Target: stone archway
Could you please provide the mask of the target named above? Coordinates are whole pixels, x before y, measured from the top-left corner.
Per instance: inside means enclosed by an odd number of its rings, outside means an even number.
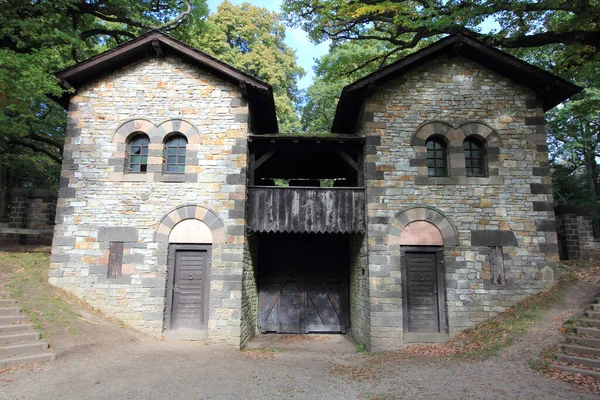
[[[403,316],[404,342],[436,342],[448,339],[445,304],[445,285],[443,261],[445,247],[458,245],[458,231],[446,216],[441,212],[433,208],[424,206],[413,206],[405,209],[396,214],[388,226],[387,242],[389,250],[400,255],[401,269]]]
[[[197,205],[183,205],[171,211],[162,218],[155,232],[154,238],[160,248],[168,251],[167,282],[165,318],[165,329],[168,333],[168,337],[180,340],[206,340],[206,331],[208,327],[210,290],[210,274],[213,246],[226,242],[225,226],[219,217],[210,209]]]

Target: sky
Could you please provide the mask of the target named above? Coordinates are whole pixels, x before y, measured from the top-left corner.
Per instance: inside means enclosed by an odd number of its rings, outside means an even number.
[[[329,51],[329,43],[323,43],[315,45],[309,41],[307,33],[297,28],[286,28],[286,38],[285,43],[296,52],[297,60],[297,64],[305,70],[306,74],[298,83],[298,87],[301,89],[307,88],[312,82],[314,78],[313,66],[314,64],[314,59],[318,59]],[[253,5],[266,8],[272,11],[280,12],[281,0],[246,0]],[[216,12],[218,6],[224,0],[206,0],[211,14]],[[232,4],[237,5],[242,4],[244,0],[229,0]]]
[[[313,67],[315,63],[315,59],[319,59],[323,55],[327,53],[329,48],[329,42],[324,42],[317,45],[313,44],[308,38],[308,34],[299,28],[286,28],[286,38],[285,43],[296,52],[297,60],[297,64],[305,70],[306,74],[297,84],[300,89],[308,88],[314,79]],[[280,12],[281,0],[245,0],[253,5],[266,8],[272,11]],[[480,25],[484,33],[494,29],[498,29],[499,25],[490,18],[489,18]],[[223,0],[206,0],[211,14],[217,12],[217,7],[221,4]],[[237,5],[243,4],[244,0],[229,0],[232,4]]]

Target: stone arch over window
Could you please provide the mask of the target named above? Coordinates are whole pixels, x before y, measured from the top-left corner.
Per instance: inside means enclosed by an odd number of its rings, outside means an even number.
[[[456,127],[441,121],[432,121],[423,124],[416,130],[411,142],[415,155],[414,159],[410,160],[411,166],[417,167],[417,176],[414,183],[423,185],[436,184],[494,184],[503,184],[502,180],[498,173],[500,166],[499,162],[500,144],[499,135],[489,126],[480,122],[465,122]],[[468,175],[465,159],[464,143],[466,138],[477,138],[482,144],[485,150],[485,174],[478,176]],[[441,137],[445,139],[447,144],[447,176],[431,175],[429,165],[427,143],[433,137]]]
[[[215,212],[207,208],[197,205],[183,205],[171,211],[162,218],[154,234],[154,241],[165,244],[170,243],[170,236],[174,228],[183,221],[192,220],[197,220],[201,222],[210,230],[212,244],[221,244],[226,242],[226,230],[223,222]],[[194,228],[191,224],[185,223],[182,228],[192,228],[196,229],[206,238],[206,231],[202,231],[202,225],[198,225]],[[175,234],[180,235],[176,229]]]
[[[148,135],[152,144],[162,144],[167,135],[177,132],[185,136],[189,144],[201,144],[201,137],[199,131],[194,125],[182,119],[170,119],[156,125],[151,121],[147,119],[133,119],[125,122],[120,125],[115,132],[112,139],[112,143],[124,144],[129,136],[135,132],[140,132]]]
[[[459,242],[458,232],[456,228],[444,214],[432,207],[420,206],[414,206],[403,210],[397,213],[392,219],[388,226],[387,244],[400,246],[404,244],[416,245],[414,241],[418,233],[433,233],[434,237],[430,238],[431,243],[439,243],[438,232],[441,237],[444,246],[457,246]],[[428,242],[425,242],[421,245],[432,245]]]
[[[498,177],[498,172],[500,165],[499,159],[500,149],[500,140],[497,132],[486,124],[479,122],[467,122],[460,125],[459,130],[464,136],[464,141],[473,138],[480,141],[484,148],[485,153],[484,155],[485,177]]]
[[[108,179],[118,181],[171,181],[176,182],[191,181],[195,182],[198,178],[197,173],[177,173],[171,176],[163,162],[165,141],[176,134],[186,139],[185,165],[197,165],[198,155],[202,142],[202,138],[198,129],[189,122],[182,119],[175,118],[167,120],[157,125],[147,119],[134,119],[126,121],[119,126],[112,137],[112,143],[116,144],[116,148],[109,163],[114,168]],[[129,165],[127,149],[128,141],[133,134],[145,134],[149,137],[147,168],[147,174],[128,174]]]

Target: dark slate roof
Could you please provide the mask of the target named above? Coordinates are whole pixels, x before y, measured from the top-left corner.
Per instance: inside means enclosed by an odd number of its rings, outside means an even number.
[[[459,56],[469,59],[479,64],[535,91],[542,102],[545,110],[549,110],[576,93],[580,92],[582,88],[537,67],[520,60],[508,54],[486,44],[466,33],[461,32],[447,37],[425,48],[374,72],[348,85],[343,90],[337,108],[331,132],[346,133],[354,133],[356,128],[357,120],[363,102],[368,95],[369,89],[381,85],[410,71],[442,55]]]
[[[250,117],[250,128],[253,133],[274,133],[278,132],[272,86],[253,77],[196,49],[185,44],[158,30],[153,30],[139,37],[73,66],[55,73],[64,88],[73,88],[77,89],[86,83],[125,66],[150,56],[174,55],[215,75],[225,80],[240,86],[242,92],[248,101]],[[67,93],[59,101],[66,109],[71,95]]]

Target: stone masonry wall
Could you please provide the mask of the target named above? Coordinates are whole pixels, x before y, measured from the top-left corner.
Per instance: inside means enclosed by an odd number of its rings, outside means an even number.
[[[579,207],[561,206],[556,209],[557,232],[560,248],[560,255],[562,260],[597,259],[600,255],[600,241],[595,239],[592,214],[589,211]]]
[[[72,97],[69,113],[50,274],[50,282],[72,292],[108,314],[143,332],[158,336],[162,334],[165,306],[169,230],[180,220],[191,218],[203,220],[213,231],[212,262],[210,268],[210,294],[207,339],[212,342],[224,342],[239,346],[245,244],[245,189],[247,156],[248,110],[238,87],[174,57],[145,59],[88,84]],[[188,136],[185,174],[162,174],[162,138],[170,133],[180,131]],[[126,135],[138,131],[149,132],[150,140],[148,173],[125,173]],[[111,241],[124,241],[123,273],[120,278],[107,278],[108,249]]]
[[[349,263],[350,261],[349,286],[350,322],[350,332],[357,343],[366,345],[368,347],[370,344],[370,334],[369,325],[370,321],[369,314],[368,275],[366,235],[353,235],[350,240],[350,250]]]
[[[12,190],[11,195],[11,210],[6,228],[15,228],[45,230],[49,230],[53,229],[55,220],[57,197],[57,191],[50,189],[41,189],[17,188]],[[14,234],[0,234],[0,240],[6,243],[21,244],[50,244],[52,241],[52,235],[44,235],[24,234],[20,235]]]
[[[241,348],[245,347],[248,342],[257,332],[258,310],[258,288],[257,275],[258,261],[257,257],[258,245],[258,239],[255,237],[248,237],[248,245],[245,251],[245,258],[242,285],[241,324]]]
[[[395,215],[411,207],[424,207],[421,216],[416,211],[413,220],[425,219],[429,208],[447,232],[457,231],[457,242],[444,247],[447,318],[451,334],[500,313],[520,299],[551,286],[558,257],[542,108],[534,93],[467,59],[442,57],[381,86],[366,100],[362,114],[361,133],[366,135],[367,145],[365,162],[367,194],[371,336],[372,350],[378,351],[403,345],[402,283],[399,246],[391,245],[389,232],[398,230]],[[415,134],[429,122],[435,122],[430,132],[446,127],[448,142],[456,141],[457,136],[480,132],[499,145],[490,147],[488,157],[489,170],[486,178],[466,178],[461,143],[452,144],[450,159],[450,177],[439,179],[427,177],[425,142],[415,139]],[[501,247],[506,275],[506,284],[491,284],[490,279],[490,249],[493,245]]]

